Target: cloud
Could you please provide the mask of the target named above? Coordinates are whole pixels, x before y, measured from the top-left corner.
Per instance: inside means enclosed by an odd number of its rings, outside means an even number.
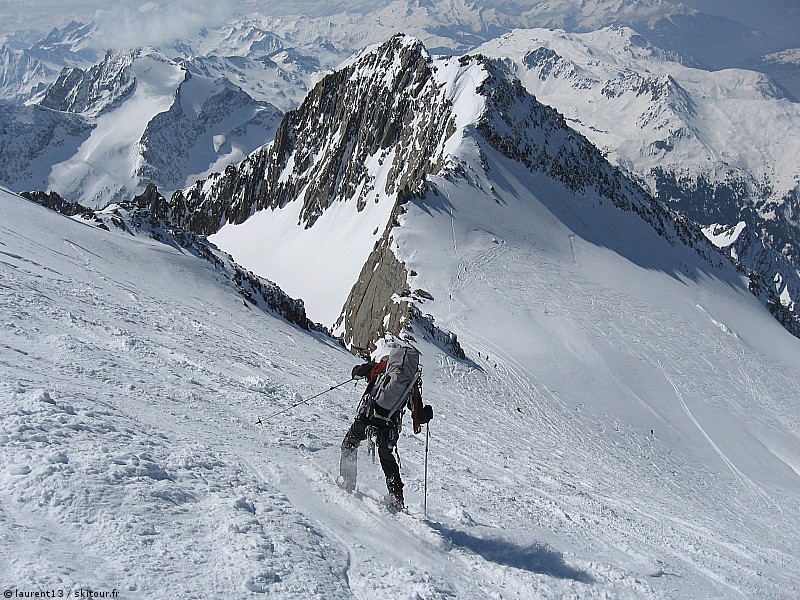
[[[103,48],[126,49],[167,44],[173,40],[193,35],[200,31],[202,27],[213,27],[230,19],[234,12],[229,3],[212,0],[137,1],[114,2],[114,9],[97,9],[94,18],[98,27],[97,45]]]

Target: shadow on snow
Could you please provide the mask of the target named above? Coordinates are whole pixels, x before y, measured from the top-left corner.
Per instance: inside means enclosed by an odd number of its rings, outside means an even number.
[[[587,584],[594,583],[594,579],[587,573],[569,566],[564,560],[563,555],[540,544],[535,544],[528,546],[522,546],[503,540],[481,538],[465,532],[445,527],[438,523],[428,521],[429,526],[440,534],[452,545],[478,555],[489,561],[502,565],[561,579],[568,579]]]

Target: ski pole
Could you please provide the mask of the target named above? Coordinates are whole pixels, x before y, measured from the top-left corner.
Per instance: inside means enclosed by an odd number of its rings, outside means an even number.
[[[290,406],[274,413],[265,418],[263,422],[260,416],[255,424],[262,424],[265,422],[298,406],[308,402],[348,383],[354,379],[351,377],[350,379],[330,387],[324,391]]]
[[[429,426],[426,422],[426,441],[425,445],[424,468],[424,516],[427,517],[427,483],[428,461],[428,453],[429,431]]]

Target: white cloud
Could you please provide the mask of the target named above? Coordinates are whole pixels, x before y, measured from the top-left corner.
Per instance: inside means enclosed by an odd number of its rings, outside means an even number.
[[[146,2],[136,1],[116,3],[113,9],[100,9],[94,14],[98,27],[98,45],[104,48],[126,49],[163,44],[175,39],[197,33],[201,28],[217,25],[229,19],[234,12],[229,3],[220,2],[216,0],[174,0],[158,2],[150,1]]]

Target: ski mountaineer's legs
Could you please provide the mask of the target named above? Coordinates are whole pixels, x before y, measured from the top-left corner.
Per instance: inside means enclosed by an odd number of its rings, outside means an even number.
[[[344,438],[341,446],[340,469],[340,476],[339,481],[341,486],[349,492],[351,492],[355,489],[357,477],[357,452],[359,444],[366,439],[366,427],[370,424],[359,416],[355,419]]]
[[[399,467],[395,459],[393,451],[399,438],[399,432],[395,426],[379,428],[377,438],[378,454],[380,461],[386,480],[387,490],[394,499],[398,508],[404,508],[403,483],[400,474]]]
[[[387,489],[400,507],[404,506],[403,493],[403,485],[399,468],[394,456],[393,451],[399,437],[398,429],[395,425],[377,427],[377,437],[378,455],[386,480]],[[344,489],[351,491],[355,489],[357,477],[357,450],[361,442],[367,438],[366,428],[372,425],[371,422],[359,415],[354,421],[343,440],[340,462],[340,484]]]

